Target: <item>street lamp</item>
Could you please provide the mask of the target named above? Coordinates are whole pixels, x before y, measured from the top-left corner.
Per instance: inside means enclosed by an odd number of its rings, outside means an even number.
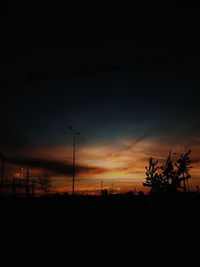
[[[75,185],[75,165],[76,161],[75,163],[76,152],[75,147],[76,149],[76,135],[80,135],[80,133],[75,131],[70,125],[69,128],[72,132],[73,136],[73,172],[72,187],[72,195],[74,196],[75,189],[74,191]]]

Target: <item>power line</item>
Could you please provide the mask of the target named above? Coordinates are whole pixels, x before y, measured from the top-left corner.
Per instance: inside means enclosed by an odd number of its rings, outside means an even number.
[[[52,79],[67,78],[79,77],[101,73],[111,72],[118,71],[123,71],[131,69],[144,68],[153,65],[162,65],[167,64],[171,62],[179,62],[191,60],[195,60],[194,59],[193,57],[182,57],[166,56],[164,57],[154,57],[150,59],[146,59],[145,58],[143,62],[138,62],[137,64],[133,64],[125,63],[114,66],[101,67],[95,66],[91,66],[88,68],[95,68],[92,70],[87,71],[71,72],[72,73],[66,72],[50,73],[33,73],[29,74],[27,79],[18,80],[14,81],[0,81],[0,84],[6,86],[18,83],[20,84],[21,83],[39,81]],[[199,58],[195,58],[196,61]]]

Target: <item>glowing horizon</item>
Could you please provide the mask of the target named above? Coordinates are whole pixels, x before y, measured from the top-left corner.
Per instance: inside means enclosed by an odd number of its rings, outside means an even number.
[[[87,189],[94,192],[100,190],[100,182],[104,181],[105,188],[109,188],[113,184],[116,192],[132,191],[135,185],[137,186],[137,190],[148,190],[142,187],[145,177],[145,167],[148,163],[148,158],[152,156],[162,164],[168,155],[169,151],[173,149],[174,152],[185,152],[186,148],[180,145],[174,146],[166,142],[158,141],[155,139],[149,139],[147,138],[136,142],[132,139],[119,139],[112,142],[105,143],[104,146],[101,141],[97,144],[84,145],[79,144],[77,147],[76,160],[77,167],[75,188],[77,192],[82,192],[87,190]],[[66,164],[70,169],[70,165],[72,162],[72,147],[70,146],[46,147],[45,148],[32,150],[30,158],[37,160],[36,165],[30,168],[30,176],[33,177],[46,173],[51,177],[54,191],[61,192],[71,192],[71,177],[70,170],[66,169],[69,173],[62,173],[66,170],[61,168]],[[200,154],[200,142],[198,137],[191,141],[192,156],[191,154],[193,169],[191,169],[192,178],[190,181],[191,185],[194,186],[199,183],[200,163],[198,155]],[[6,178],[17,176],[19,177],[19,173],[17,173],[17,164],[10,164],[10,166],[7,170]],[[51,167],[48,171],[49,164],[53,164],[58,163],[61,165],[56,166],[56,171]],[[26,157],[27,151],[25,152],[18,153],[17,157]],[[61,169],[60,173],[56,173],[59,167]],[[41,166],[37,167],[38,162]],[[46,165],[43,166],[44,161]]]

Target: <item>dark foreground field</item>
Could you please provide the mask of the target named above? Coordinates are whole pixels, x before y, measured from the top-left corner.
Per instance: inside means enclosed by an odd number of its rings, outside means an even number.
[[[1,209],[17,209],[28,208],[28,210],[35,209],[42,210],[57,210],[62,209],[66,211],[74,210],[78,210],[82,211],[87,210],[95,211],[102,210],[107,211],[116,210],[127,210],[131,212],[138,209],[171,209],[178,210],[184,208],[191,208],[200,209],[200,194],[194,193],[178,193],[170,195],[136,195],[127,193],[129,194],[110,195],[105,197],[99,196],[87,196],[77,195],[73,196],[65,194],[61,195],[57,194],[53,195],[37,197],[16,197],[8,196],[0,197],[0,201]]]
[[[1,228],[11,239],[17,235],[17,241],[23,235],[27,236],[28,240],[36,239],[37,244],[56,237],[68,243],[69,237],[74,235],[73,242],[79,241],[80,244],[92,239],[99,240],[109,244],[111,236],[118,240],[121,239],[138,236],[141,243],[147,240],[154,240],[156,236],[166,240],[170,238],[170,242],[174,242],[178,239],[188,236],[196,236],[199,230],[200,199],[200,195],[195,193],[180,193],[173,195],[166,195],[158,196],[125,194],[121,195],[111,195],[106,197],[96,196],[85,196],[53,195],[46,197],[24,198],[26,197],[1,197],[0,202],[0,212],[1,218],[0,222]],[[123,247],[123,242],[119,244]],[[168,232],[171,233],[168,238]]]

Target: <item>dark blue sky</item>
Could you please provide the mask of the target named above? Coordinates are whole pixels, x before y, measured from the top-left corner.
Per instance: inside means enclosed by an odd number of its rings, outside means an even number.
[[[31,149],[34,145],[49,146],[68,145],[71,141],[67,128],[70,123],[82,133],[81,140],[83,144],[94,143],[98,141],[105,142],[120,137],[124,138],[129,137],[137,138],[141,135],[147,137],[153,137],[173,144],[177,142],[182,144],[200,136],[199,119],[200,112],[199,99],[199,30],[197,26],[198,19],[196,7],[187,7],[182,5],[171,8],[171,15],[161,7],[160,13],[155,12],[150,15],[147,10],[142,14],[130,13],[124,21],[117,15],[112,16],[108,13],[102,22],[102,16],[93,14],[87,21],[83,15],[75,23],[69,18],[57,16],[55,21],[51,16],[44,17],[42,11],[37,17],[32,10],[31,18],[36,18],[30,28],[21,20],[17,27],[12,23],[6,23],[1,43],[1,89],[0,93],[1,101],[0,107],[2,120],[0,145],[5,153],[8,148],[16,150]],[[10,16],[9,10],[4,15]],[[175,15],[179,12],[180,20]]]

